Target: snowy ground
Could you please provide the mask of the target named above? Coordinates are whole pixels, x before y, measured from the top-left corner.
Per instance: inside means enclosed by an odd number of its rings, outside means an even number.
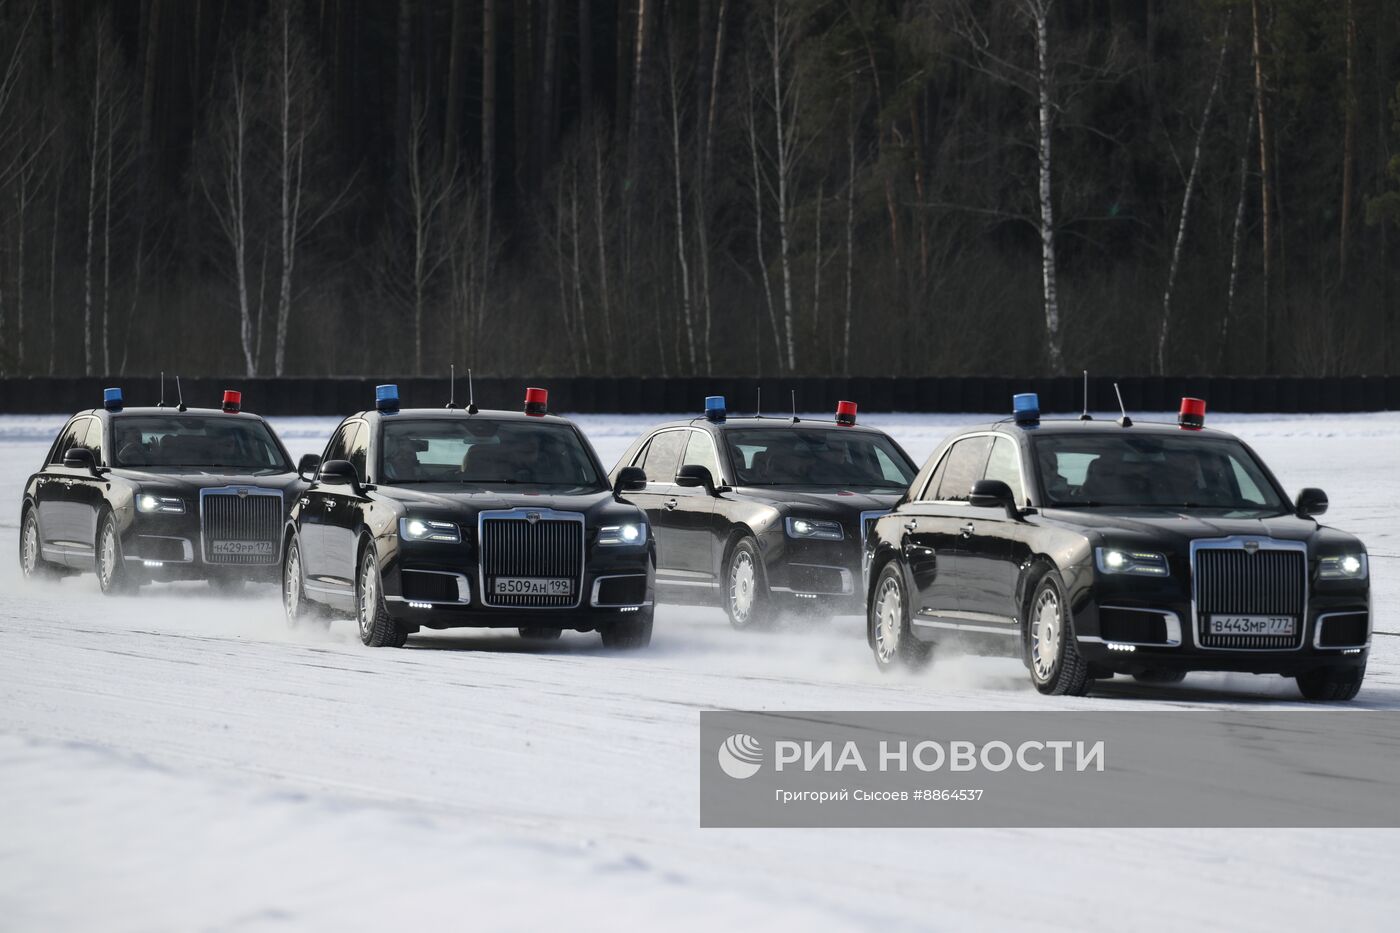
[[[811,631],[738,635],[714,611],[659,610],[653,650],[632,656],[602,651],[595,636],[573,635],[542,649],[503,634],[445,633],[413,638],[404,652],[363,649],[347,622],[318,637],[287,633],[272,589],[221,602],[197,584],[148,588],[139,599],[102,600],[91,577],[31,588],[20,584],[14,559],[20,491],[63,419],[2,416],[0,432],[0,524],[9,554],[0,563],[0,930],[254,930],[402,928],[603,928],[996,929],[1389,928],[1399,903],[1400,831],[738,831],[698,829],[698,711],[709,707],[776,710],[1195,708],[1235,705],[1306,710],[1284,679],[1194,674],[1182,686],[1147,689],[1120,679],[1084,699],[1046,699],[1032,691],[1018,662],[944,661],[922,676],[881,677],[867,653],[856,618]],[[1252,443],[1290,489],[1319,485],[1331,495],[1330,523],[1361,535],[1370,550],[1378,630],[1400,633],[1400,412],[1385,415],[1214,417]],[[1379,634],[1358,707],[1400,709],[1400,636]],[[887,428],[919,460],[953,427],[980,418],[888,415],[863,419]],[[592,416],[580,419],[608,464],[651,418]],[[294,455],[321,449],[332,419],[281,419],[275,423]]]

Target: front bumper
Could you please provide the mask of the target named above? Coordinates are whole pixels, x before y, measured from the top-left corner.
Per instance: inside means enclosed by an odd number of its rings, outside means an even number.
[[[760,543],[763,553],[765,574],[771,598],[778,606],[791,611],[817,611],[827,614],[861,614],[865,613],[864,557],[860,539],[853,538],[848,528],[846,539],[838,541],[792,539],[780,529],[763,537]]]
[[[120,535],[122,554],[129,568],[146,579],[159,582],[220,577],[259,580],[277,580],[281,559],[279,542],[277,553],[261,564],[231,564],[213,563],[205,561],[200,514],[187,508],[186,513],[141,513],[132,508],[123,518]]]
[[[538,625],[583,631],[637,619],[653,612],[655,581],[649,548],[630,548],[598,554],[596,547],[585,568],[578,605],[565,607],[501,607],[488,605],[482,598],[477,563],[451,548],[425,547],[409,553],[401,552],[381,570],[387,612],[395,621],[406,625],[437,629],[465,627],[504,628]]]
[[[1150,670],[1195,671],[1225,671],[1294,676],[1323,668],[1344,669],[1361,667],[1366,663],[1370,648],[1372,618],[1369,595],[1314,589],[1302,619],[1303,631],[1298,644],[1289,648],[1207,647],[1202,644],[1202,620],[1198,618],[1190,600],[1165,581],[1151,585],[1135,584],[1131,590],[1104,591],[1076,602],[1072,614],[1079,653],[1097,669],[1131,675]],[[1351,633],[1363,631],[1358,616],[1364,615],[1364,635]],[[1338,638],[1345,631],[1350,637]]]

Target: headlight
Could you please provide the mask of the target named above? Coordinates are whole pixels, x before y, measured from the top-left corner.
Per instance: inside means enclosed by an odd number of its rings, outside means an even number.
[[[1320,579],[1343,579],[1354,580],[1367,578],[1368,572],[1368,565],[1366,553],[1355,553],[1322,557],[1319,562],[1318,575]]]
[[[790,517],[785,519],[786,534],[791,538],[810,540],[842,540],[844,536],[842,525],[838,521],[818,520]]]
[[[1096,549],[1096,561],[1099,571],[1106,574],[1127,574],[1165,577],[1170,573],[1166,557],[1163,553],[1101,547]]]
[[[400,537],[410,541],[427,541],[456,544],[461,542],[460,528],[455,523],[414,518],[400,518],[399,523]]]
[[[164,496],[148,493],[143,493],[137,496],[136,504],[139,511],[145,513],[185,513],[185,506],[183,500],[178,497]]]
[[[634,545],[644,543],[646,539],[646,523],[628,523],[619,525],[605,526],[600,529],[597,544],[610,546],[615,545]]]

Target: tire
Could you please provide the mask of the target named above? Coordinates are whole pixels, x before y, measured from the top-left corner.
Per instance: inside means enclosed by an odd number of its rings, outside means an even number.
[[[42,539],[36,509],[30,508],[25,511],[22,523],[19,544],[19,558],[22,577],[26,580],[52,580],[59,576],[58,569],[42,558],[41,543]]]
[[[721,595],[726,613],[732,626],[738,630],[764,628],[772,623],[772,606],[757,542],[751,537],[744,537],[735,544],[726,562]]]
[[[361,559],[356,589],[357,622],[362,643],[371,647],[401,647],[406,643],[407,632],[389,617],[384,599],[379,568],[373,546],[366,546]]]
[[[1026,648],[1028,665],[1033,683],[1040,694],[1060,696],[1084,696],[1093,683],[1088,664],[1079,653],[1076,640],[1066,613],[1066,599],[1055,573],[1046,574],[1034,591],[1027,614]]]
[[[115,518],[111,511],[104,511],[99,521],[94,566],[100,588],[104,595],[119,595],[133,592],[137,587],[127,567],[121,548],[120,536],[117,532]]]
[[[1153,684],[1172,684],[1182,682],[1186,676],[1187,671],[1159,669],[1150,669],[1133,675],[1134,679],[1140,683]]]
[[[535,641],[551,641],[558,640],[562,634],[562,629],[543,626],[521,626],[518,630],[520,636],[525,639]]]
[[[600,626],[599,630],[603,646],[610,649],[629,650],[638,650],[648,647],[651,640],[653,624],[653,613],[650,607],[637,612],[637,617],[624,622],[617,622]]]
[[[1306,700],[1330,702],[1350,701],[1356,697],[1365,675],[1365,664],[1359,667],[1345,670],[1331,669],[1316,670],[1296,677],[1296,681],[1301,694]]]
[[[281,583],[284,617],[288,628],[295,630],[300,629],[327,630],[330,622],[321,607],[306,597],[304,585],[304,569],[301,562],[299,543],[294,536],[289,542],[283,557]]]
[[[902,573],[898,564],[891,562],[883,568],[872,593],[867,612],[869,638],[877,665],[884,672],[900,667],[916,671],[926,667],[932,658],[933,645],[918,639],[911,631],[909,612],[909,601]]]

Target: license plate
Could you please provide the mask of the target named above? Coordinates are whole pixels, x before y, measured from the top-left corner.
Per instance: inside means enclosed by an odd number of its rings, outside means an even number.
[[[276,543],[271,541],[229,541],[215,541],[211,543],[211,553],[225,555],[245,555],[264,556],[276,554]]]
[[[493,586],[493,594],[498,596],[517,595],[542,596],[572,596],[572,581],[567,578],[509,577],[496,577]]]
[[[1286,616],[1229,615],[1212,615],[1209,620],[1209,635],[1265,635],[1292,636],[1295,632],[1296,618]]]

